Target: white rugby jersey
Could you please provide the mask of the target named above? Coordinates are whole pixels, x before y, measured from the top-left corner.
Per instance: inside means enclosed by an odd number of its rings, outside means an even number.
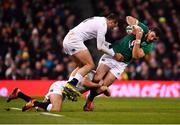
[[[105,40],[105,35],[107,31],[107,21],[105,17],[93,17],[89,18],[85,20],[71,30],[71,31],[76,33],[80,38],[81,39],[84,41],[95,38],[97,39],[97,48],[112,56],[114,55],[114,51],[111,49],[108,48],[110,47],[106,45],[108,45],[106,41]]]
[[[107,27],[106,18],[104,17],[92,17],[90,18],[89,18],[85,20],[71,30],[72,31],[78,33],[78,34],[84,41],[87,40],[100,37],[102,41],[105,41],[105,35],[107,31]]]

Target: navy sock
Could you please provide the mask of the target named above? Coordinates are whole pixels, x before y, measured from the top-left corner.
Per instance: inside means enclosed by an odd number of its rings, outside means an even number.
[[[92,89],[91,91],[90,89],[90,95],[89,93],[88,99],[89,101],[93,101],[94,99],[98,94],[96,91],[96,89]]]
[[[26,101],[27,102],[29,102],[32,98],[21,92],[19,92],[18,95],[18,97]]]
[[[41,102],[35,101],[34,104],[34,108],[36,106],[44,109],[45,110],[48,108],[46,107],[50,104],[49,100],[48,102]]]
[[[74,86],[76,86],[78,84],[78,80],[75,78],[74,78],[70,81],[68,82],[70,83]]]

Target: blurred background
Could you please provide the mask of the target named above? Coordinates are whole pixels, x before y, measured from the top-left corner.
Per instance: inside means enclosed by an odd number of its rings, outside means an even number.
[[[134,16],[144,23],[151,27],[156,26],[162,30],[162,34],[159,41],[156,42],[153,52],[144,59],[136,61],[132,61],[120,78],[126,80],[180,80],[180,4],[180,0],[147,0],[149,1],[141,0],[0,0],[0,79],[7,80],[5,79],[12,80],[44,80],[53,79],[63,80],[67,79],[70,72],[75,68],[75,64],[70,59],[64,52],[62,46],[63,39],[67,32],[86,18],[93,16],[104,16],[112,12],[117,12],[121,20],[119,29],[115,31],[107,33],[106,37],[107,41],[112,43],[126,35],[125,28],[127,25],[124,18],[128,15]],[[87,42],[88,47],[92,52],[94,60],[97,63],[102,53],[97,52],[95,39],[91,42]]]

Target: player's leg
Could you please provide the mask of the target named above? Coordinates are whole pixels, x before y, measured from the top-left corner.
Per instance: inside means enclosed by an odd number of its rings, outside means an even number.
[[[47,110],[48,111],[54,112],[58,112],[61,111],[62,104],[63,100],[63,97],[61,95],[57,94],[51,94],[50,96],[50,100],[51,104],[48,105]]]
[[[96,71],[96,73],[93,80],[94,82],[99,83],[107,73],[109,70],[110,69],[109,66],[108,66],[100,61],[100,63]],[[96,91],[96,89],[92,89],[91,88],[90,93],[87,97],[86,102],[83,108],[84,111],[91,111],[95,108],[93,108],[94,106],[93,101],[95,96],[99,95],[98,94]]]
[[[89,51],[90,50],[85,49],[87,50],[83,50],[78,52],[71,56],[73,56],[77,61],[78,59],[81,65],[82,63],[82,66],[80,67],[75,75],[71,81],[68,81],[75,86],[80,82],[81,82],[84,76],[93,69],[95,65],[93,61],[92,57]]]
[[[18,88],[15,88],[11,94],[9,96],[7,100],[7,102],[11,102],[10,101],[15,99],[20,98],[27,102],[29,102],[32,98],[24,93]]]
[[[68,82],[69,81],[71,81],[77,72],[79,68],[80,67],[78,67],[74,69],[69,76]]]
[[[110,70],[106,75],[103,80],[103,86],[107,86],[107,87],[111,85],[114,81],[115,79],[119,79],[120,77],[120,76],[126,67],[128,65],[122,62],[118,62],[112,59],[110,59],[107,61],[111,63],[107,64],[109,63],[106,64],[109,65],[110,69]],[[91,94],[89,99],[93,101],[94,97],[98,95],[96,94],[100,94],[102,91],[103,90],[99,90],[102,88],[98,88],[95,93],[94,91],[93,93],[95,94]]]
[[[120,75],[124,70],[127,65],[128,64],[126,64],[122,62],[118,62],[108,57],[103,59],[107,60],[108,61],[103,63],[107,64],[110,68],[110,70],[106,75],[103,80],[104,85],[103,83],[103,85],[108,87],[109,86],[113,83],[115,79],[118,79]],[[100,88],[99,88],[95,91],[91,91],[89,96],[88,97],[86,101],[86,105],[84,106],[84,110],[87,111],[91,111],[91,107],[88,107],[88,105],[90,105],[93,101],[95,97],[103,92],[103,91],[105,91]]]
[[[58,94],[50,94],[49,96],[49,100],[47,101],[40,102],[34,99],[33,99],[27,103],[26,103],[24,107],[23,105],[22,111],[26,111],[32,109],[34,107],[39,107],[37,108],[39,112],[40,111],[44,111],[55,112],[59,112],[61,109],[62,102],[63,98],[62,100],[62,95]]]
[[[99,83],[108,72],[110,69],[111,66],[112,68],[111,61],[110,63],[107,57],[110,57],[105,54],[101,57],[101,58],[99,62],[99,64],[97,68],[96,73],[93,79],[93,82]],[[90,93],[88,97],[88,100],[93,101],[94,97],[97,95],[96,90],[97,89],[92,89],[91,88]]]
[[[107,73],[110,69],[108,66],[108,65],[101,63],[100,64],[97,68],[95,75],[93,79],[93,82],[99,83],[101,79],[102,81],[103,78]]]
[[[101,80],[102,80],[105,75],[106,75],[110,68],[105,64],[101,63],[100,64],[97,69],[96,73],[94,77],[93,82],[99,83],[100,81]],[[90,93],[88,97],[88,100],[93,101],[94,97],[97,95],[96,90],[97,89],[92,89],[91,88]]]
[[[73,92],[79,96],[80,96],[80,94],[75,87],[83,78],[92,68],[93,70],[94,64],[90,53],[86,46],[85,46],[83,42],[84,42],[81,37],[77,34],[71,31],[65,36],[63,43],[64,51],[68,54],[72,56],[76,61],[79,67],[79,63],[81,65],[80,68],[72,79],[72,80],[67,83],[65,87],[66,89],[63,91],[70,90],[68,91]],[[66,96],[68,93],[69,92],[65,92]]]
[[[109,87],[117,78],[111,71],[109,71],[103,81],[103,86],[105,86]],[[96,90],[97,94],[98,94],[102,93],[104,90],[104,89],[99,88]]]
[[[93,69],[95,65],[94,64],[93,60],[90,54],[89,50],[85,49],[87,50],[83,50],[78,52],[73,55],[73,57],[77,59],[78,61],[79,59],[80,64],[84,65],[83,66],[79,68],[77,72],[74,77],[73,76],[71,81],[67,81],[69,82],[65,85],[65,89],[64,90],[66,95],[69,94],[69,95],[71,94],[68,91],[73,92],[74,93],[78,96],[80,96],[81,95],[79,91],[75,88],[76,85],[82,81],[84,76]],[[67,92],[66,90],[67,90],[68,90]]]
[[[95,90],[91,90],[89,95],[88,96],[86,100],[86,102],[83,108],[84,111],[92,111],[94,110],[94,106],[93,102],[95,97],[98,95],[102,94],[103,92],[107,93],[108,97],[110,95],[107,89],[107,86],[111,85],[114,81],[116,78],[110,71],[106,74],[104,81],[103,79],[103,86],[98,88]]]

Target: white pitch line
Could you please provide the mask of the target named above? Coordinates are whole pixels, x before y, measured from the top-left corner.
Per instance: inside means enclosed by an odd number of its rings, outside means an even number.
[[[51,116],[62,117],[64,115],[55,114],[46,112],[43,112],[39,114],[47,115]]]
[[[46,112],[41,112],[40,114],[52,116],[58,117],[62,117],[64,115],[57,114]],[[21,111],[22,109],[14,107],[10,107],[10,109],[15,110]]]
[[[18,111],[22,110],[22,109],[14,107],[9,108],[13,110],[20,110]]]

